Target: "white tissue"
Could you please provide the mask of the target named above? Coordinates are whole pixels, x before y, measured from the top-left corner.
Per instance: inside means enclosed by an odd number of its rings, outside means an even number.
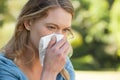
[[[47,47],[48,47],[49,43],[51,40],[52,36],[55,36],[56,38],[56,40],[57,42],[61,40],[64,36],[65,35],[60,34],[56,34],[55,33],[45,36],[42,37],[39,42],[39,55],[41,63],[43,66],[45,52]]]

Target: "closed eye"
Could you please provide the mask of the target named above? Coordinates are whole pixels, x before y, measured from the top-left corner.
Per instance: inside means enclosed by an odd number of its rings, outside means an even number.
[[[50,25],[46,27],[50,30],[57,30],[57,27]]]
[[[71,32],[71,29],[64,29],[63,31],[64,33],[68,33]]]

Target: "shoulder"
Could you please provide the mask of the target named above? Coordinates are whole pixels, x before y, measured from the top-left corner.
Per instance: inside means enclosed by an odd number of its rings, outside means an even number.
[[[0,53],[0,80],[9,80],[7,79],[12,80],[26,80],[24,75],[20,70],[14,63],[13,61],[7,58],[6,58],[4,54]]]

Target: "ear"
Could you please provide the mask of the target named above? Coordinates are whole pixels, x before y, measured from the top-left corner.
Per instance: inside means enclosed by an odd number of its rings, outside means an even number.
[[[30,21],[24,21],[24,25],[26,29],[26,30],[30,31],[31,29],[31,25]]]

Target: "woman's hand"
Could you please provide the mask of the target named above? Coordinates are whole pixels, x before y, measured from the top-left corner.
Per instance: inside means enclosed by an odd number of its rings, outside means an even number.
[[[62,39],[58,42],[56,42],[56,40],[55,36],[53,37],[52,38],[46,51],[46,52],[43,65],[43,72],[52,74],[56,76],[57,76],[58,73],[63,69],[66,62],[66,57],[67,57],[70,46],[66,39]]]

